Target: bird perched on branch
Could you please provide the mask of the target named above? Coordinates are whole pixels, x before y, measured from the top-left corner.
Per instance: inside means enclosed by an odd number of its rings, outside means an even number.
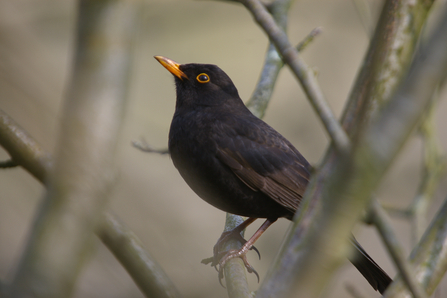
[[[204,200],[217,208],[226,212],[248,217],[242,224],[231,231],[222,234],[214,249],[215,260],[212,265],[219,265],[219,281],[223,275],[223,266],[229,260],[236,257],[242,258],[249,272],[255,272],[246,259],[246,253],[252,248],[254,243],[269,226],[279,218],[292,219],[299,206],[310,177],[311,166],[295,147],[278,132],[250,112],[239,97],[237,89],[225,72],[215,65],[205,64],[179,64],[172,60],[161,56],[154,57],[170,72],[174,75],[177,95],[175,111],[169,133],[169,150],[173,163],[192,190]],[[350,260],[376,291],[383,293],[392,280],[373,260],[352,236],[351,242],[357,254]],[[239,233],[258,218],[266,218],[265,222],[247,242]],[[219,252],[222,243],[233,237],[244,243],[239,251]]]

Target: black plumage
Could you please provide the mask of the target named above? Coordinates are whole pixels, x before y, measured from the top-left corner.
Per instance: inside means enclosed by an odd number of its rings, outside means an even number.
[[[217,208],[227,212],[251,218],[264,218],[268,219],[264,227],[253,241],[246,243],[243,257],[253,243],[271,223],[282,217],[291,220],[299,205],[310,177],[311,166],[295,147],[278,132],[250,112],[239,97],[238,92],[230,78],[218,66],[206,64],[179,64],[165,57],[157,56],[155,58],[174,75],[177,94],[176,106],[169,134],[169,151],[174,164],[188,185],[204,200]],[[382,293],[392,280],[388,276],[372,259],[353,237],[351,241],[358,254],[351,260],[374,288]],[[220,260],[220,265],[233,255],[227,256]],[[252,268],[245,260],[247,268]]]

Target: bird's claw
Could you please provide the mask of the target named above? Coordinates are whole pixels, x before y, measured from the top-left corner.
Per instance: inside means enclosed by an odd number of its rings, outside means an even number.
[[[251,246],[250,249],[250,250],[254,250],[257,254],[259,258],[259,260],[261,260],[261,256],[259,251],[255,246]]]
[[[232,239],[238,241],[243,245],[247,242],[242,236],[238,230],[234,229],[230,231],[223,232],[217,242],[214,246],[213,248],[214,260],[212,266],[216,266],[222,258],[228,251],[225,251],[221,252],[221,251],[223,247],[226,242]],[[254,246],[251,246],[249,250],[254,250],[257,254],[260,261],[261,257],[259,250]]]
[[[260,280],[259,275],[255,269],[248,263],[247,259],[246,254],[248,250],[254,250],[258,254],[259,260],[261,257],[259,250],[253,246],[249,247],[244,247],[247,241],[242,237],[239,230],[235,229],[222,233],[222,234],[213,248],[213,256],[204,260],[200,261],[204,264],[209,264],[215,268],[218,273],[219,282],[223,287],[222,280],[224,277],[224,267],[227,262],[232,259],[237,257],[241,258],[247,271],[250,273],[254,273],[259,281]],[[232,239],[239,241],[243,247],[239,250],[230,250],[222,251],[226,242]]]
[[[246,253],[239,251],[235,250],[231,250],[226,253],[226,254],[221,260],[218,265],[219,267],[218,271],[218,275],[219,283],[224,287],[223,283],[222,285],[222,280],[224,276],[224,267],[227,262],[232,259],[237,257],[241,258],[248,273],[253,273],[256,275],[258,283],[259,283],[260,279],[259,275],[255,269],[249,264],[246,255]],[[217,271],[217,266],[215,266],[215,267]]]

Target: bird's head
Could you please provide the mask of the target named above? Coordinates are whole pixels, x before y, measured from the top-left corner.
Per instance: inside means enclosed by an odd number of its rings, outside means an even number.
[[[209,64],[198,64],[194,63],[188,64],[180,64],[168,58],[161,56],[155,56],[155,59],[159,61],[164,67],[174,75],[175,79],[177,94],[177,106],[218,106],[227,104],[231,102],[235,102],[242,103],[239,97],[238,92],[232,81],[225,72],[215,65]]]

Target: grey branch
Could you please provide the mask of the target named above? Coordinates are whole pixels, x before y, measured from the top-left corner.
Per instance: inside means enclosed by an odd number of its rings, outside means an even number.
[[[365,209],[371,196],[384,174],[422,116],[429,104],[432,93],[439,81],[443,79],[447,68],[447,12],[445,13],[444,22],[415,59],[408,75],[387,105],[375,117],[359,136],[350,156],[341,156],[330,151],[326,157],[323,166],[310,182],[301,209],[296,216],[297,222],[289,235],[278,262],[272,269],[258,292],[258,297],[278,297],[290,295],[298,289],[302,297],[314,297],[319,295],[332,274],[339,265],[346,250],[346,243],[339,239],[347,239],[354,224],[360,217],[361,211]],[[351,124],[355,126],[359,124],[358,113]],[[350,113],[354,113],[355,109],[350,109]]]
[[[447,198],[445,198],[444,203],[438,213],[432,221],[429,227],[416,247],[412,252],[409,259],[413,267],[413,271],[418,280],[419,284],[422,285],[428,296],[431,296],[447,270]],[[385,294],[383,298],[410,298],[411,294],[405,289],[405,286],[401,279],[397,279],[390,287]]]
[[[285,32],[277,24],[271,15],[259,0],[239,0],[252,14],[257,23],[261,26],[282,57],[284,62],[288,65],[298,80],[316,112],[322,121],[328,133],[337,149],[342,152],[348,152],[350,145],[349,138],[334,115],[331,109],[327,103],[322,91],[313,72],[300,57],[297,50],[291,45]]]
[[[410,264],[406,260],[402,246],[397,239],[387,215],[383,209],[377,201],[373,200],[370,210],[370,215],[372,221],[379,231],[382,238],[386,245],[388,250],[402,277],[407,287],[412,294],[414,298],[423,298],[428,297],[417,282],[414,275],[414,271]]]
[[[54,165],[52,165],[51,158],[32,138],[3,113],[0,113],[0,142],[16,162],[25,168],[42,182],[49,181],[48,193],[42,203],[26,247],[11,284],[6,286],[6,297],[69,297],[90,248],[94,230],[98,229],[113,180],[114,167],[113,162],[116,144],[126,93],[131,44],[137,18],[138,2],[118,1],[80,1],[76,55],[73,76],[65,105],[62,128]],[[145,267],[146,263],[135,257],[134,263],[125,268],[131,271],[139,266]],[[108,246],[116,254],[120,254],[116,242],[111,241]],[[113,230],[115,228],[106,222],[106,227]],[[144,293],[149,297],[152,293]]]

